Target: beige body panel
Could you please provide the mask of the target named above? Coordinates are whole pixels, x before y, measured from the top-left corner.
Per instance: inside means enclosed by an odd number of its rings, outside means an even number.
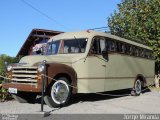
[[[77,82],[78,89],[78,93],[87,93],[96,92],[100,92],[104,91],[104,84],[106,75],[105,74],[106,70],[105,63],[104,61],[96,57],[92,56],[91,56],[79,61],[73,64],[73,67],[75,70],[76,71],[78,80],[77,79],[78,84]],[[101,57],[103,60],[102,56]]]
[[[154,73],[153,68],[154,70],[154,61],[152,60],[136,57],[120,54],[112,54],[110,55],[109,56],[109,61],[107,63],[107,76],[110,77],[135,77],[139,74],[141,74],[145,76],[146,77],[150,77],[152,76],[153,78]]]
[[[137,75],[141,74],[142,75],[144,76],[147,81],[147,85],[153,84],[154,76],[154,62],[153,60],[143,59],[145,58],[134,57],[126,55],[120,54],[110,54],[109,56],[109,60],[106,64],[106,78],[108,78],[105,82],[105,91],[111,90],[115,90],[128,88],[132,88],[136,79]]]
[[[154,62],[155,61],[146,59],[135,57],[119,54],[110,54],[109,57],[109,61],[101,60],[103,59],[100,54],[98,57],[92,56],[87,57],[85,61],[83,60],[74,63],[72,67],[74,68],[77,73],[78,81],[77,85],[78,87],[78,93],[86,93],[99,92],[115,90],[130,88],[132,88],[134,84],[136,78],[138,74],[142,74],[146,79],[147,83],[147,85],[149,85],[153,84],[154,76],[154,70],[153,72],[154,66]]]

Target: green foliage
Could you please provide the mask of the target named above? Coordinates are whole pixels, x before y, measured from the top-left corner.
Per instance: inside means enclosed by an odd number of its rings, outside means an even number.
[[[0,75],[5,76],[6,76],[5,67],[5,62],[10,63],[14,63],[18,62],[20,58],[7,56],[7,55],[2,54],[1,56],[0,54]],[[4,100],[3,101],[7,99],[10,99],[11,98],[9,93],[7,92],[8,91],[0,87],[0,100]],[[3,80],[1,77],[0,80],[0,84],[1,84]]]
[[[0,88],[0,101],[3,101],[12,99],[11,95],[10,95],[6,89]]]
[[[19,58],[15,57],[11,57],[4,54],[3,54],[1,55],[0,56],[0,75],[6,76],[5,73],[5,62],[10,63],[15,63],[19,61]]]
[[[115,35],[129,39],[142,43],[146,44],[153,48],[155,56],[157,63],[160,63],[160,11],[160,0],[122,0],[122,3],[118,4],[118,12],[115,11],[108,19],[108,23],[111,33]]]

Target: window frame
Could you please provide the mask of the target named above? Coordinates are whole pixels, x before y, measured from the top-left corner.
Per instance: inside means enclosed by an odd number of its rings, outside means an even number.
[[[99,41],[102,37],[105,41],[106,50],[108,51],[108,54],[116,53],[119,54],[123,54],[123,55],[135,57],[147,59],[154,59],[153,55],[153,51],[139,46],[135,45],[125,42],[117,40],[104,36],[96,36],[92,38],[91,46],[90,47],[89,54],[91,54],[92,56],[93,53],[91,53],[92,46],[96,38],[97,39],[98,37]],[[114,46],[115,48],[111,50],[108,45],[109,45],[109,42],[113,42],[114,44]],[[118,47],[117,44],[121,44],[121,51],[118,51],[117,48]],[[145,54],[147,54],[144,52],[148,51],[149,52],[147,57]],[[98,54],[96,53],[93,54],[99,55],[103,55],[99,52]],[[122,46],[124,45],[124,50],[122,50]]]

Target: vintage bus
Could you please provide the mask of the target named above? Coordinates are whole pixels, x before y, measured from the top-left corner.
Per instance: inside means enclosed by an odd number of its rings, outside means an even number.
[[[118,37],[109,33],[97,32],[98,31],[87,30],[87,31],[63,33],[53,37],[48,41],[45,55],[36,55],[26,56],[21,59],[19,63],[15,64],[8,65],[7,69],[8,73],[8,76],[11,80],[7,83],[3,84],[3,87],[9,89],[9,91],[17,101],[22,102],[30,102],[34,100],[39,93],[40,95],[42,88],[42,81],[45,75],[45,95],[44,99],[45,103],[51,107],[56,107],[63,106],[67,105],[70,99],[71,94],[82,93],[93,93],[123,89],[132,88],[132,94],[140,95],[143,87],[154,84],[154,68],[155,63],[153,54],[151,48],[147,46],[133,41]],[[47,60],[45,65],[41,62]]]

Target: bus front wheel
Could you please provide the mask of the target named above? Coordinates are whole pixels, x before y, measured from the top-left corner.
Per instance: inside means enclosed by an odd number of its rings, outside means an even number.
[[[69,82],[67,78],[63,77],[60,77],[56,82],[52,84],[47,95],[44,98],[45,103],[50,107],[56,107],[54,108],[66,106],[68,103],[70,98],[71,92],[71,90],[69,86]]]

